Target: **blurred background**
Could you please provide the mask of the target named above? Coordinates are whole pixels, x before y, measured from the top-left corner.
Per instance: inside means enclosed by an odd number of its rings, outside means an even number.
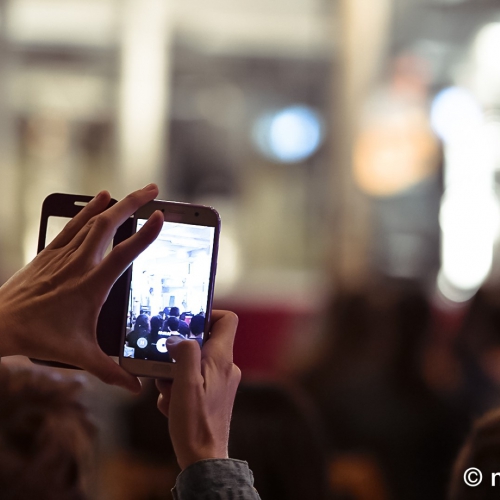
[[[234,356],[245,381],[237,398],[232,441],[233,456],[250,461],[263,499],[298,498],[384,499],[443,498],[453,460],[473,418],[500,403],[500,256],[498,252],[500,159],[500,3],[496,0],[134,0],[1,0],[0,5],[0,273],[3,281],[35,255],[42,200],[52,192],[91,194],[107,188],[116,199],[153,181],[159,183],[161,199],[214,205],[223,222],[215,298],[215,307],[235,309],[241,319]],[[101,426],[100,459],[102,479],[95,498],[142,500],[164,498],[177,473],[164,420],[155,409],[155,389],[149,384],[139,401],[90,379],[86,397]]]

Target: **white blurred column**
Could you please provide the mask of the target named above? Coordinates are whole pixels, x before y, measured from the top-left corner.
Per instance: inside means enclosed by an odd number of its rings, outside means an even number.
[[[22,181],[16,156],[17,140],[15,132],[15,120],[8,99],[9,77],[12,70],[10,56],[7,43],[1,34],[0,41],[0,177],[0,217],[2,221],[0,228],[0,285],[23,265],[22,254],[23,202],[22,197]],[[3,32],[4,14],[4,6],[2,2],[1,9],[0,28]]]
[[[168,116],[171,31],[171,3],[167,0],[125,0],[124,5],[121,44],[121,65],[119,107],[119,170],[117,174],[117,194],[121,196],[134,189],[139,188],[150,182],[157,182],[161,187],[165,177],[165,166]]]
[[[471,298],[488,278],[492,267],[494,246],[498,233],[500,217],[497,197],[494,191],[494,172],[498,157],[500,134],[500,127],[494,123],[474,124],[472,120],[463,123],[467,133],[462,136],[454,137],[452,141],[445,145],[445,192],[441,203],[440,222],[442,232],[441,253],[441,267],[438,279],[439,290],[448,299],[454,302],[462,302]]]
[[[432,113],[435,130],[445,143],[445,193],[443,197],[440,216],[442,235],[442,264],[438,280],[438,288],[444,296],[454,302],[462,302],[470,299],[488,279],[493,268],[495,247],[498,240],[500,221],[499,201],[495,186],[495,176],[500,166],[500,120],[498,114],[500,102],[500,61],[498,54],[500,39],[500,23],[495,22],[486,25],[481,28],[472,44],[466,73],[462,77],[466,88],[455,87],[443,91],[434,98]]]
[[[331,208],[333,220],[338,220],[340,225],[338,233],[331,236],[339,241],[331,241],[331,247],[339,250],[332,260],[333,271],[344,284],[354,285],[366,279],[367,248],[366,241],[369,236],[369,225],[368,208],[365,197],[355,188],[352,172],[353,144],[363,106],[369,91],[376,82],[386,55],[389,39],[393,0],[340,0],[339,5],[340,35],[337,41],[338,48],[333,60],[334,68],[338,66],[338,71],[333,71],[333,92],[335,96],[332,113],[336,125],[332,131],[331,141],[335,148],[330,177],[331,190],[341,201]]]

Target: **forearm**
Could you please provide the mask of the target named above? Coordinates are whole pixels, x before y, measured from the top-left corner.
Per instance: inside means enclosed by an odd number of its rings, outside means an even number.
[[[178,476],[174,490],[172,491],[174,500],[197,500],[201,498],[205,500],[261,500],[253,485],[253,475],[246,462],[230,459],[209,459],[197,462],[188,467]]]

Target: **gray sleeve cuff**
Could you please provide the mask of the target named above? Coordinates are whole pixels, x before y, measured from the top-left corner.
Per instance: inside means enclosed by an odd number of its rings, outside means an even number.
[[[260,500],[259,496],[253,485],[253,473],[249,468],[247,462],[231,459],[208,459],[196,462],[185,469],[177,478],[175,487],[172,491],[174,500]]]

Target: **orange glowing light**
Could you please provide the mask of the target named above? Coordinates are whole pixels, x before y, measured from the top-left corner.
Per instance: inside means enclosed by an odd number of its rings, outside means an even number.
[[[353,166],[355,181],[362,190],[371,195],[381,197],[392,196],[404,191],[420,182],[435,172],[439,164],[439,143],[431,131],[425,110],[415,105],[411,106],[402,104],[398,109],[393,109],[384,114],[372,117],[363,127],[355,143],[354,150]]]

